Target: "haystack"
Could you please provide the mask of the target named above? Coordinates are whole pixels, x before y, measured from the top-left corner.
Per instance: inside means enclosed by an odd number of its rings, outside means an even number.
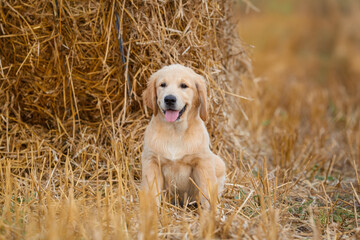
[[[197,1],[93,1],[66,1],[62,0],[48,1],[29,1],[5,0],[0,2],[0,65],[1,147],[2,157],[10,161],[13,174],[24,175],[29,165],[29,156],[35,152],[34,166],[54,167],[55,161],[60,160],[60,164],[69,161],[76,177],[87,179],[94,175],[93,170],[110,159],[114,166],[126,161],[135,180],[139,177],[139,160],[142,144],[142,135],[150,114],[142,104],[141,94],[150,75],[163,66],[172,63],[181,63],[194,69],[207,79],[211,106],[208,126],[211,136],[218,132],[216,140],[213,137],[213,147],[219,149],[227,144],[224,140],[223,123],[226,119],[224,103],[228,90],[228,72],[230,71],[240,79],[242,74],[248,74],[250,64],[244,51],[232,29],[236,26],[231,20],[231,4],[226,1],[217,0]],[[44,174],[42,180],[46,181],[52,177],[56,181],[56,172],[52,175]],[[91,161],[80,169],[76,166]]]
[[[239,81],[244,74],[248,74],[250,65],[244,50],[232,30],[236,26],[231,19],[231,7],[229,1],[216,0],[194,1],[119,0],[109,1],[68,1],[62,0],[40,1],[1,0],[0,5],[0,194],[1,235],[24,239],[50,239],[56,236],[60,239],[97,239],[123,236],[127,239],[148,235],[148,225],[152,233],[157,233],[156,222],[147,217],[139,218],[136,212],[149,210],[149,216],[155,216],[149,209],[152,205],[139,199],[140,161],[144,131],[151,114],[143,105],[141,96],[150,75],[164,65],[179,63],[190,67],[206,78],[211,102],[210,117],[207,124],[211,137],[213,150],[229,162],[234,154],[227,133],[224,128],[227,124],[226,99],[229,89],[230,76]],[[174,222],[174,232],[178,232],[184,225]],[[194,234],[200,236],[200,231],[196,224]]]

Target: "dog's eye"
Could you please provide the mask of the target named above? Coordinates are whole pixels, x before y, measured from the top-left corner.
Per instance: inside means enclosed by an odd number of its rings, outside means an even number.
[[[184,89],[188,88],[189,87],[185,84],[183,83],[179,86]]]
[[[161,83],[160,86],[164,88],[165,86],[166,88],[166,83]]]

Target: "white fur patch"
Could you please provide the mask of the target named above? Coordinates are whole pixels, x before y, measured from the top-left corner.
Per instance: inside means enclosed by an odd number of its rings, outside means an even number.
[[[183,143],[181,141],[177,141],[176,137],[173,141],[169,142],[164,145],[164,157],[172,161],[175,161],[183,158],[185,154]]]

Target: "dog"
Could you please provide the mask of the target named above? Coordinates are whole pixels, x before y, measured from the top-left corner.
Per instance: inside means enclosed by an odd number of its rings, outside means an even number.
[[[182,203],[196,201],[200,195],[200,204],[206,208],[210,207],[209,199],[213,190],[219,196],[224,188],[226,169],[224,161],[210,150],[209,134],[204,123],[207,118],[207,95],[205,79],[191,69],[179,64],[173,64],[162,68],[150,76],[147,86],[143,93],[144,104],[153,111],[153,115],[144,135],[144,147],[141,158],[142,166],[142,179],[141,188],[156,198],[156,203],[160,207],[161,195],[162,190],[169,190],[172,195],[177,195]]]

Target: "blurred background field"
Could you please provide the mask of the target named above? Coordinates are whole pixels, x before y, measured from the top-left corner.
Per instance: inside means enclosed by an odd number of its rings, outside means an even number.
[[[19,239],[197,239],[360,239],[360,182],[359,177],[360,153],[360,2],[356,0],[244,0],[236,2],[235,14],[240,24],[218,25],[216,21],[229,16],[222,15],[217,1],[196,1],[196,10],[189,8],[189,2],[151,1],[105,2],[90,1],[93,5],[82,2],[56,1],[52,3],[37,1],[39,7],[16,1],[0,2],[1,12],[0,32],[4,32],[4,20],[23,22],[16,14],[24,10],[24,17],[35,25],[11,26],[15,31],[10,51],[21,53],[8,57],[1,48],[1,77],[0,222],[0,238]],[[139,191],[140,169],[139,160],[142,147],[142,134],[149,118],[141,102],[141,91],[148,76],[160,66],[173,62],[181,62],[196,68],[207,77],[212,105],[210,120],[207,124],[212,142],[212,149],[224,159],[228,168],[226,188],[217,205],[208,214],[200,209],[184,208],[164,202],[159,212],[151,201]],[[125,50],[131,47],[129,69],[135,95],[128,109],[124,67],[120,62],[116,28],[111,25],[111,9],[129,9],[120,17],[127,16],[126,28],[134,43],[124,36]],[[49,33],[49,49],[57,54],[49,61],[43,61],[48,55],[36,55],[37,45],[32,42],[31,26],[36,34]],[[47,21],[43,32],[31,14],[26,15],[25,6]],[[234,26],[243,42],[234,47],[229,39]],[[50,80],[32,76],[38,70],[47,72]],[[135,19],[143,22],[142,27],[133,30],[130,23]],[[51,26],[56,25],[60,15],[63,26],[55,29],[51,36]],[[240,57],[228,62],[226,58],[235,51]],[[50,91],[45,83],[56,83],[56,89],[61,91]],[[177,38],[187,26],[191,29],[184,38]],[[74,87],[64,82],[71,76],[75,83]],[[80,94],[79,105],[75,106],[76,94]],[[57,33],[61,30],[67,37],[61,39]],[[10,39],[0,36],[0,44]],[[12,59],[20,59],[17,64],[11,65]],[[60,13],[55,2],[63,6]],[[88,34],[79,34],[82,27]],[[163,30],[164,23],[172,27]]]
[[[280,0],[264,1],[251,1],[258,9],[253,10],[249,8],[250,14],[242,14],[240,18],[239,33],[243,40],[250,45],[254,73],[256,77],[255,84],[241,89],[243,94],[250,90],[256,95],[256,102],[244,105],[250,107],[245,110],[251,119],[248,123],[250,129],[256,130],[258,136],[264,136],[262,131],[275,130],[282,130],[288,133],[295,130],[304,136],[311,136],[314,141],[330,142],[334,141],[333,145],[339,147],[333,154],[339,155],[349,153],[349,149],[341,145],[349,141],[349,136],[353,136],[351,144],[356,150],[356,135],[359,129],[360,77],[360,32],[356,29],[360,22],[360,3],[356,1],[284,1]],[[237,118],[241,120],[241,112],[238,112]]]
[[[359,238],[359,230],[358,215],[360,203],[356,198],[360,190],[359,182],[360,148],[360,34],[358,28],[360,21],[360,1],[343,1],[330,0],[318,1],[304,1],[276,0],[270,1],[254,0],[250,4],[246,1],[239,17],[239,35],[249,46],[255,80],[250,82],[244,79],[237,91],[241,95],[252,97],[254,101],[242,101],[233,119],[236,132],[243,141],[240,145],[272,165],[271,170],[284,169],[285,175],[297,183],[289,194],[288,211],[289,215],[281,213],[279,218],[288,221],[284,226],[291,222],[289,229],[296,229],[295,234],[288,238],[311,236],[315,239],[336,239]],[[309,217],[310,211],[315,220],[311,226]],[[358,235],[345,234],[351,230]],[[348,204],[345,208],[344,201]]]

